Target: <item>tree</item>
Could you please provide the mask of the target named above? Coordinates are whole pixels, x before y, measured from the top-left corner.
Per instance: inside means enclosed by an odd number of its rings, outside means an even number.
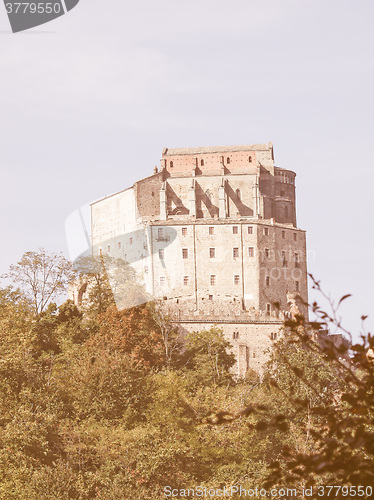
[[[229,371],[235,363],[235,356],[229,352],[230,347],[230,343],[224,338],[222,330],[212,326],[211,330],[197,331],[189,333],[186,340],[184,358],[185,367],[189,370],[189,374],[193,381],[193,386],[205,386],[226,384],[232,380],[232,375]]]
[[[116,305],[119,310],[131,308],[147,302],[149,298],[143,287],[139,282],[136,272],[127,262],[120,258],[116,259],[106,255],[88,256],[78,259],[75,264],[75,268],[78,274],[80,284],[85,286],[87,290],[87,299],[83,305],[90,314],[100,314],[106,311],[108,307]]]
[[[75,274],[71,264],[62,254],[48,253],[42,248],[38,252],[30,251],[25,253],[17,264],[11,265],[9,271],[4,277],[10,279],[20,286],[25,295],[31,302],[36,316],[43,312],[51,301],[66,291],[68,285],[73,279]]]
[[[148,309],[154,322],[158,327],[161,334],[164,346],[165,358],[165,365],[168,370],[170,370],[173,360],[179,357],[182,347],[182,340],[177,327],[172,322],[167,312],[163,306],[163,301],[157,301],[148,303]]]

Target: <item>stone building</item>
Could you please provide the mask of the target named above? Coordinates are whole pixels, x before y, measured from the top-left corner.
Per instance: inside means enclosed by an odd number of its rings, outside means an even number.
[[[91,204],[92,232],[92,248],[94,254],[103,253],[126,260],[132,265],[144,286],[149,298],[162,298],[173,319],[184,332],[209,328],[214,325],[221,327],[237,356],[237,373],[242,376],[248,368],[260,369],[272,341],[277,338],[284,318],[299,310],[307,314],[302,305],[296,303],[299,296],[307,302],[306,234],[296,226],[295,175],[292,171],[274,166],[273,145],[269,143],[255,145],[169,149],[163,150],[160,168],[155,167],[153,175],[137,182],[130,188]]]

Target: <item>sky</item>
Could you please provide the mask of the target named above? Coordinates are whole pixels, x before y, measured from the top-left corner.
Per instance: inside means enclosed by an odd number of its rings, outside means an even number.
[[[373,197],[374,44],[373,1],[319,0],[213,0],[170,1],[81,0],[76,8],[57,20],[26,32],[12,34],[5,10],[0,5],[0,127],[1,131],[0,268],[2,274],[27,251],[41,248],[67,254],[64,224],[69,214],[81,206],[132,185],[134,181],[152,174],[154,166],[159,164],[163,148],[247,144],[273,142],[276,165],[296,172],[298,226],[307,231],[308,269],[337,304],[343,294],[352,294],[339,309],[345,325],[357,336],[361,330],[361,315],[368,315],[366,330],[373,331],[374,274]],[[309,299],[321,301],[311,290]]]

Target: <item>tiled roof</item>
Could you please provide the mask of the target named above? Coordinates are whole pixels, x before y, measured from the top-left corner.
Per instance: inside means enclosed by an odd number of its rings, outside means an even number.
[[[164,156],[179,155],[203,154],[216,153],[236,152],[245,151],[264,151],[272,149],[272,143],[270,142],[266,144],[243,145],[231,146],[222,146],[202,147],[180,148],[171,148],[173,149],[164,148],[163,153]]]

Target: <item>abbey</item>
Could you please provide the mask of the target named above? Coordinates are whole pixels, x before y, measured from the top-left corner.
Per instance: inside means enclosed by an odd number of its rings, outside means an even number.
[[[93,203],[91,207],[92,221],[92,246],[94,254],[104,253],[124,259],[132,265],[144,286],[149,298],[161,298],[174,322],[185,332],[219,326],[230,341],[237,356],[237,374],[242,375],[250,368],[259,369],[266,358],[266,352],[278,335],[284,318],[298,311],[308,314],[301,304],[307,298],[306,234],[296,226],[295,175],[292,171],[274,166],[273,145],[269,144],[171,149],[163,149],[160,168],[155,168],[153,175],[137,182],[132,187]]]

